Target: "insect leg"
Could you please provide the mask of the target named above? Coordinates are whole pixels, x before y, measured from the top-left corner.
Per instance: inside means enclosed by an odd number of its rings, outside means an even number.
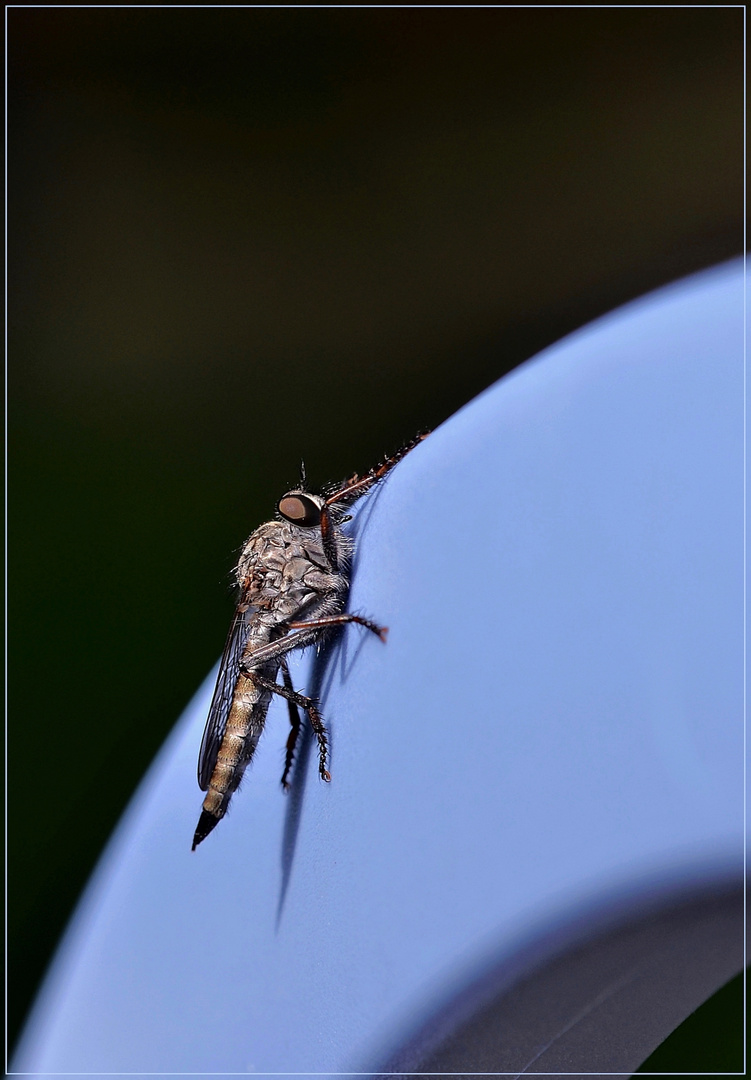
[[[295,630],[279,640],[273,641],[246,652],[240,665],[240,670],[245,673],[259,665],[274,660],[278,660],[289,652],[306,647],[317,642],[322,636],[323,631],[313,625],[309,628]]]
[[[320,527],[324,553],[330,568],[333,573],[337,573],[339,569],[337,550],[331,520],[331,516],[326,502],[321,509]]]
[[[395,453],[373,468],[363,478],[356,473],[343,482],[340,487],[328,495],[321,509],[320,527],[324,553],[332,571],[338,572],[338,557],[329,507],[340,502],[345,507],[355,501],[381,479],[408,453],[428,435],[428,431],[419,434]]]
[[[354,622],[367,628],[385,642],[388,628],[379,626],[366,618],[348,613],[343,613],[299,622],[292,622],[288,624],[293,630],[323,628],[350,623]]]
[[[285,764],[281,784],[285,792],[289,787],[288,778],[293,762],[295,749],[300,730],[300,718],[297,706],[294,702],[287,699],[291,728],[286,745]],[[281,659],[281,667],[284,684],[287,690],[294,692],[293,685],[286,660]]]
[[[282,639],[261,646],[246,653],[240,666],[240,670],[245,673],[260,664],[279,659],[291,651],[305,648],[319,641],[325,631],[332,626],[355,622],[365,626],[384,640],[387,629],[361,617],[346,613],[339,615],[327,616],[305,622],[287,624],[294,629]]]
[[[417,435],[394,454],[387,458],[379,465],[370,470],[363,478],[355,474],[343,483],[341,487],[329,495],[325,500],[324,508],[344,500],[345,506],[350,500],[351,496],[364,494],[370,487],[381,479],[404,457],[430,433],[426,432]]]
[[[319,773],[322,779],[329,783],[331,777],[326,768],[326,762],[328,747],[327,732],[321,716],[313,699],[281,686],[275,682],[260,675],[254,669],[246,672],[248,678],[260,686],[283,697],[306,710],[310,719],[311,726],[317,738],[319,749]]]

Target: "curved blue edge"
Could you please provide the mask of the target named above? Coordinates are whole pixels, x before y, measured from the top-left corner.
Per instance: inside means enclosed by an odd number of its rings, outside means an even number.
[[[420,1022],[405,1033],[377,1071],[380,1076],[399,1074],[522,1074],[609,1076],[633,1074],[674,1030],[709,997],[742,970],[744,929],[747,914],[743,876],[719,861],[636,882],[631,890],[622,883],[586,904],[561,912],[560,921],[535,927],[528,940],[491,954],[455,982],[444,1001],[435,1001]],[[737,1033],[741,1043],[744,1017],[739,1009]]]
[[[734,262],[669,286],[582,329],[492,386],[423,442],[361,506],[352,525],[358,539],[350,607],[390,626],[387,646],[351,627],[324,657],[298,657],[291,670],[298,689],[319,689],[332,738],[332,784],[322,785],[304,753],[288,799],[278,791],[287,721],[284,707],[273,706],[257,758],[230,814],[195,854],[189,846],[201,800],[195,781],[195,762],[213,681],[206,680],[139,789],[88,887],[42,989],[12,1067],[42,1073],[376,1071],[447,1010],[494,965],[516,964],[517,980],[540,968],[539,942],[555,940],[556,956],[580,942],[582,913],[597,910],[623,922],[652,897],[703,895],[741,876],[744,866],[743,613],[743,268]],[[634,1040],[634,1013],[610,1021],[622,1043]],[[568,1071],[589,1071],[586,1039]]]

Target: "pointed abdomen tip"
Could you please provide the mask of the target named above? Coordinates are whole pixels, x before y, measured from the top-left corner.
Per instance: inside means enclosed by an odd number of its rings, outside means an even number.
[[[220,819],[205,810],[202,810],[194,836],[191,850],[195,851],[196,848],[216,826]]]

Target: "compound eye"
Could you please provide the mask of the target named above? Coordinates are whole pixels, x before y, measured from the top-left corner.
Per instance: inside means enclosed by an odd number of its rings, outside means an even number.
[[[298,492],[289,492],[280,501],[277,508],[282,517],[296,525],[305,528],[320,526],[321,512],[317,503],[306,494]]]

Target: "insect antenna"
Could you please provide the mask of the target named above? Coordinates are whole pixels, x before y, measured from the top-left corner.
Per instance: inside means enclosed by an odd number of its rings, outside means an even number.
[[[304,460],[301,460],[300,467],[300,491],[307,491],[307,481],[306,470]]]

